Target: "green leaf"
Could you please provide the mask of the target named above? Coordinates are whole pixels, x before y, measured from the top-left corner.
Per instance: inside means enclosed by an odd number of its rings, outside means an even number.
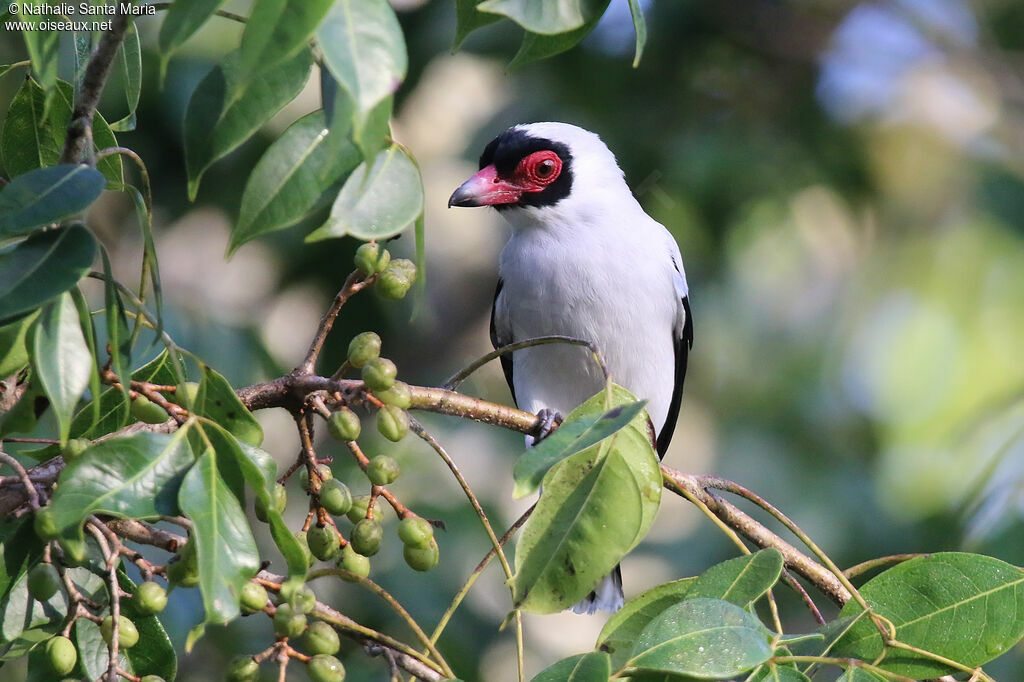
[[[385,97],[395,92],[405,77],[407,68],[407,57],[405,41],[398,21],[387,0],[337,0],[317,30],[317,41],[328,69],[354,102],[356,113],[368,113]]]
[[[752,615],[742,608],[722,600],[698,598],[689,599],[670,607],[652,621],[637,638],[631,659],[626,663],[626,667],[644,671],[686,675],[702,679],[716,679],[730,677],[752,669],[768,660],[773,655],[764,626]]]
[[[185,114],[184,135],[189,198],[194,201],[202,175],[210,165],[242,144],[278,111],[301,91],[307,79],[312,61],[311,51],[304,49],[291,58],[268,67],[261,72],[261,77],[248,82],[242,81],[238,72],[239,52],[232,53],[202,80],[192,95]]]
[[[62,624],[67,612],[67,593],[63,590],[59,590],[46,602],[39,602],[30,596],[28,588],[28,576],[25,572],[14,584],[0,607],[0,642],[12,642],[28,631],[44,627],[49,634],[46,639],[56,631],[46,626]],[[105,583],[87,567],[68,568],[73,583],[86,598],[103,603],[106,599]]]
[[[687,594],[687,598],[705,597],[724,600],[742,607],[747,607],[766,593],[779,579],[783,566],[783,556],[777,549],[767,548],[752,554],[731,559],[711,567],[694,582]]]
[[[973,668],[992,660],[1013,647],[1024,635],[1024,571],[992,557],[965,553],[938,553],[903,562],[874,577],[860,588],[860,593],[875,612],[894,623],[896,640],[953,660]],[[873,661],[883,652],[883,644],[880,635],[870,619],[864,616],[834,645],[833,654]],[[910,652],[890,648],[878,666],[888,671],[914,678],[940,677],[952,671],[947,666]],[[852,616],[862,612],[852,599],[841,611],[840,616]]]
[[[141,48],[137,29],[134,22],[129,22],[123,42],[119,47],[116,59],[116,63],[123,76],[123,91],[125,96],[128,112],[126,116],[110,125],[112,131],[133,131],[136,126],[136,112],[141,92]]]
[[[525,35],[518,51],[508,65],[509,70],[518,68],[528,63],[550,57],[569,50],[574,47],[593,31],[611,0],[593,0],[587,4],[593,4],[592,17],[579,27],[569,31],[552,35],[547,35],[528,31]]]
[[[18,519],[8,520],[0,525],[0,555],[3,559],[0,563],[0,599],[5,598],[16,582],[22,578],[29,569],[39,561],[42,556],[44,544],[38,537],[33,528],[33,517],[24,516]]]
[[[66,443],[69,435],[71,423],[77,403],[88,386],[93,359],[85,340],[76,308],[70,295],[65,293],[57,300],[45,307],[29,332],[28,338],[33,370],[47,396],[58,423],[61,444]]]
[[[148,269],[150,280],[152,285],[153,301],[156,313],[157,324],[154,334],[160,336],[163,331],[163,310],[162,287],[159,266],[152,231],[152,212],[141,192],[132,185],[126,185],[125,190],[133,200],[139,222],[143,246],[143,267]]]
[[[612,672],[610,657],[604,651],[595,651],[584,654],[577,655],[564,659],[545,669],[532,679],[532,682],[594,682],[608,680]]]
[[[642,6],[640,0],[628,0],[632,20],[636,37],[635,44],[635,51],[633,63],[634,68],[638,67],[640,62],[647,38],[647,28]]]
[[[683,600],[697,578],[691,576],[657,586],[630,600],[617,612],[612,615],[605,624],[598,637],[596,647],[609,653],[612,658],[612,667],[617,670],[622,667],[629,658],[638,635],[654,618],[670,606]]]
[[[390,142],[390,119],[392,114],[394,102],[394,95],[389,95],[382,100],[368,112],[353,111],[351,139],[362,154],[363,160],[370,161],[380,153]]]
[[[245,444],[257,447],[262,443],[263,433],[258,421],[241,402],[230,385],[224,377],[208,366],[203,366],[203,372],[196,412],[219,424]]]
[[[476,6],[484,0],[456,0],[456,31],[451,51],[457,50],[462,44],[468,35],[477,29],[491,24],[502,19],[499,15],[479,11]]]
[[[73,636],[79,655],[78,664],[85,673],[88,679],[102,679],[108,668],[109,660],[109,653],[107,644],[103,639],[99,625],[83,617],[75,621]],[[120,649],[118,653],[118,662],[121,667],[131,672],[131,666],[124,650]]]
[[[53,167],[35,169],[16,177],[7,185],[0,190],[0,237],[27,234],[36,228],[45,226],[84,211],[100,194],[106,184],[103,175],[95,169],[85,165],[61,165]]]
[[[44,117],[47,95],[35,81],[27,79],[18,90],[9,107],[0,138],[0,146],[3,150],[5,168],[12,178],[34,169],[54,166],[59,163],[71,115],[74,98],[72,84],[58,79],[56,89],[53,93],[48,115]],[[123,184],[123,174],[122,163],[119,155],[110,155],[97,162],[97,168],[107,178],[107,188],[120,189]],[[117,146],[117,141],[103,117],[97,111],[93,120],[94,149],[99,149]]]
[[[157,616],[141,612],[133,599],[122,599],[120,602],[121,614],[129,618],[135,624],[140,636],[137,644],[125,652],[135,674],[140,676],[149,675],[157,675],[167,680],[173,680],[177,673],[177,658],[172,644],[165,629]],[[117,574],[120,587],[130,595],[136,593],[136,586],[121,568]]]
[[[27,333],[30,326],[39,314],[37,310],[14,322],[0,327],[0,378],[6,378],[17,372],[29,364],[29,357],[26,342]]]
[[[94,359],[99,357],[94,321],[84,295],[79,287],[74,287],[70,291],[89,352]],[[89,389],[91,396],[100,395],[103,386],[100,379],[98,362],[94,361],[90,365]],[[99,420],[98,402],[89,401],[95,405],[92,411],[94,419]],[[72,423],[72,432],[74,431],[75,421],[73,418]]]
[[[304,48],[332,5],[333,0],[256,0],[245,26],[238,52],[238,78],[241,83],[246,83],[256,77],[261,79],[263,70],[291,57]]]
[[[418,169],[413,162],[397,144],[377,154],[372,166],[364,162],[349,177],[334,203],[328,221],[308,236],[306,241],[315,241],[331,237],[351,235],[361,239],[385,239],[401,232],[415,221],[423,209],[424,194]]]
[[[132,346],[124,305],[121,299],[120,293],[115,285],[109,259],[105,249],[101,247],[101,254],[105,278],[104,283],[105,302],[106,308],[105,315],[111,368],[119,379],[129,376]],[[130,399],[129,391],[131,382],[121,380],[122,392],[126,400]]]
[[[223,477],[219,465],[221,455],[211,447],[203,452],[183,480],[179,494],[179,504],[182,510],[193,523],[191,542],[195,542],[201,591],[206,614],[205,623],[227,623],[239,615],[239,597],[242,586],[256,574],[260,566],[259,552],[249,527],[241,504]]]
[[[512,578],[514,607],[537,613],[550,613],[563,610],[583,597],[646,535],[657,511],[661,493],[661,477],[657,457],[644,428],[643,435],[633,423],[618,432],[613,438],[566,458],[550,469],[543,481],[543,492],[532,515],[523,528],[515,556],[516,575]],[[636,401],[625,389],[617,388],[614,399]],[[605,400],[604,391],[590,400]]]
[[[167,10],[160,28],[158,44],[165,60],[202,26],[211,15],[217,10],[224,0],[190,0],[186,2],[173,2]]]
[[[492,13],[508,17],[530,32],[540,34],[557,34],[571,31],[594,19],[595,9],[593,0],[486,0],[477,5],[478,11]]]
[[[359,164],[361,156],[351,142],[327,130],[324,112],[316,111],[296,121],[268,149],[256,165],[247,182],[242,198],[238,224],[232,232],[229,253],[241,245],[261,235],[290,226],[305,217],[318,203],[325,192]]]
[[[52,15],[27,14],[23,10],[27,3],[18,3],[18,18],[21,22],[31,24],[31,28],[23,28],[22,32],[32,66],[33,74],[46,92],[52,91],[57,81],[57,75],[60,41],[60,35],[57,31],[43,30],[37,27],[40,21],[51,19]],[[57,4],[50,0],[37,1],[29,5],[37,5],[44,4],[55,8]]]
[[[100,513],[135,519],[152,519],[164,515],[175,515],[179,513],[177,502],[179,485],[195,459],[186,437],[188,429],[181,429],[173,434],[143,432],[96,442],[78,457],[69,462],[62,473],[50,506],[58,529],[64,537],[81,537],[81,522],[90,515]]]
[[[836,682],[886,682],[887,678],[865,669],[851,666],[840,677],[836,679]]]
[[[518,499],[536,491],[544,475],[552,466],[566,457],[586,449],[613,435],[625,427],[643,412],[646,401],[638,401],[630,404],[617,406],[603,413],[595,414],[575,409],[556,431],[536,445],[527,449],[517,460],[513,469],[515,484],[513,496]]]
[[[752,674],[747,678],[746,682],[810,682],[810,678],[795,668],[772,663],[768,663],[760,667]]]

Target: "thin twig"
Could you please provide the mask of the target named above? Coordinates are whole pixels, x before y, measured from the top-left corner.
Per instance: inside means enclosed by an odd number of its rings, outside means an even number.
[[[350,297],[375,281],[375,274],[361,280],[362,274],[358,271],[353,271],[347,278],[342,288],[336,295],[330,307],[324,315],[310,344],[303,362],[295,369],[294,374],[313,374],[317,360],[328,335],[340,310]]]
[[[590,350],[597,365],[606,380],[611,376],[599,350],[595,343],[578,338],[560,335],[547,335],[532,338],[502,346],[482,356],[460,371],[445,381],[442,385],[444,389],[453,390],[474,372],[489,362],[505,354],[531,347],[555,343],[561,343],[585,347]]]
[[[28,473],[22,465],[13,457],[1,451],[0,452],[0,461],[14,469],[25,490],[30,507],[34,510],[40,507],[38,492]]]

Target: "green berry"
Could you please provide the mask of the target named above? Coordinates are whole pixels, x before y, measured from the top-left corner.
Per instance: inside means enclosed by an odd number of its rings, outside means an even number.
[[[133,599],[138,610],[145,615],[152,615],[160,612],[166,607],[167,601],[167,594],[165,589],[160,585],[154,582],[148,581],[139,585],[134,595]]]
[[[288,603],[292,605],[298,613],[305,615],[312,612],[316,605],[316,596],[312,589],[305,585],[301,585],[289,598]]]
[[[408,409],[411,404],[411,392],[409,386],[405,382],[396,381],[390,388],[383,390],[374,392],[375,396],[384,403],[402,409]]]
[[[356,251],[354,262],[355,266],[365,275],[371,275],[381,271],[388,266],[390,259],[390,253],[385,249],[381,249],[380,245],[376,243],[364,243]]]
[[[267,606],[268,596],[266,589],[258,583],[249,580],[242,588],[240,594],[240,604],[241,608],[244,613],[253,613],[261,611]]]
[[[349,520],[355,524],[367,517],[370,495],[363,495],[353,498],[352,505],[346,515]],[[379,498],[375,501],[374,508],[374,517],[379,516],[381,512]]]
[[[316,655],[320,654],[331,655],[337,653],[340,647],[340,642],[338,634],[333,627],[326,623],[318,620],[311,623],[303,636],[302,642],[304,647],[310,655]]]
[[[35,513],[35,517],[33,523],[34,531],[39,538],[45,541],[53,540],[59,538],[59,531],[57,527],[56,520],[52,512],[51,508],[48,506],[40,509]]]
[[[345,678],[345,670],[341,662],[333,656],[324,654],[317,654],[309,662],[307,666],[307,672],[312,682],[342,682]]]
[[[28,590],[33,599],[42,602],[49,600],[57,591],[61,584],[61,578],[56,568],[51,563],[39,563],[30,570],[28,576]]]
[[[256,682],[259,677],[259,666],[250,656],[241,656],[234,659],[229,666],[225,678],[227,682]]]
[[[319,464],[317,470],[319,474],[320,483],[333,478],[333,473],[330,467],[325,464]],[[303,490],[310,493],[310,484],[308,467],[300,467],[300,480]]]
[[[60,538],[58,542],[62,553],[61,561],[65,566],[72,567],[82,566],[87,560],[87,548],[84,540],[77,538]]]
[[[56,636],[47,641],[45,648],[45,652],[49,665],[54,672],[59,675],[65,675],[71,672],[74,668],[77,662],[77,651],[75,645],[69,638],[61,636]]]
[[[346,407],[342,408],[332,413],[327,423],[328,431],[333,438],[340,441],[347,442],[355,440],[359,437],[361,430],[361,425],[359,417],[350,409]]]
[[[347,357],[349,364],[356,368],[360,368],[379,357],[382,343],[378,334],[369,331],[360,333],[353,338],[349,344]]]
[[[398,528],[398,534],[400,539],[404,545],[416,548],[426,547],[430,542],[433,537],[433,526],[425,519],[418,517],[408,517],[401,521]]]
[[[431,538],[427,545],[422,547],[417,547],[406,544],[403,550],[403,556],[407,564],[416,571],[427,571],[434,567],[438,562],[439,558],[439,549],[435,540]]]
[[[370,559],[358,553],[348,543],[341,551],[337,566],[360,577],[365,578],[370,574]],[[355,580],[343,576],[343,579],[351,582],[355,582]]]
[[[70,439],[62,450],[61,454],[65,461],[69,461],[80,456],[91,444],[91,440],[80,438],[73,439]]]
[[[398,478],[400,471],[399,463],[392,457],[385,455],[378,455],[371,460],[367,466],[366,473],[369,480],[375,485],[388,485]]]
[[[358,522],[352,530],[350,543],[353,549],[358,553],[367,557],[375,555],[379,550],[383,534],[383,528],[379,521],[372,519],[364,519]]]
[[[390,359],[378,357],[365,365],[362,369],[361,376],[367,387],[372,391],[386,390],[391,387],[394,383],[397,372],[395,364]]]
[[[307,626],[307,620],[305,615],[299,611],[289,603],[278,604],[273,620],[274,628],[275,633],[280,637],[286,637],[290,638],[300,636],[305,630]]]
[[[407,435],[410,423],[408,414],[403,410],[392,405],[386,405],[377,412],[377,429],[384,437],[394,442],[400,441]]]
[[[315,559],[310,550],[308,543],[308,533],[305,531],[299,531],[294,534],[296,539],[299,543],[306,557],[308,566],[312,566],[315,562]]]
[[[174,394],[170,396],[169,400],[174,403],[182,406],[186,406],[190,404],[194,405],[198,397],[200,385],[195,382],[187,382],[178,386]]]
[[[408,259],[395,259],[390,262],[390,267],[401,272],[412,282],[416,281],[417,272],[417,268],[414,262]]]
[[[342,515],[347,513],[352,508],[353,500],[350,490],[344,483],[337,479],[330,479],[322,485],[319,495],[321,506],[329,513],[333,515]]]
[[[307,534],[307,540],[311,553],[317,558],[321,560],[327,560],[333,557],[337,554],[339,547],[339,543],[338,534],[334,526],[326,525],[322,527],[317,526],[311,527]]]
[[[169,416],[163,407],[152,402],[144,395],[140,393],[131,402],[131,406],[130,410],[133,417],[137,420],[152,424],[160,424],[168,420]]]
[[[283,512],[287,504],[287,494],[285,486],[276,482],[270,496],[273,508],[279,513]],[[266,505],[260,497],[256,497],[255,512],[257,518],[264,523],[268,522],[268,510]]]
[[[123,649],[127,649],[136,645],[139,640],[139,633],[134,623],[129,619],[122,615],[118,621],[118,646]],[[113,636],[113,620],[111,616],[107,616],[102,622],[100,626],[101,634],[104,640],[108,645],[111,644]]]
[[[412,282],[402,270],[393,267],[389,267],[379,275],[375,288],[379,295],[385,299],[396,300],[402,299],[411,287]]]

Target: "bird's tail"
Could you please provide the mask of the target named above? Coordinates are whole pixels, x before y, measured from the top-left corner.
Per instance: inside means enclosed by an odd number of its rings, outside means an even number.
[[[589,595],[572,607],[572,611],[579,614],[592,614],[598,611],[615,612],[622,608],[624,601],[624,594],[622,588],[621,568],[617,565],[612,572],[603,578]]]

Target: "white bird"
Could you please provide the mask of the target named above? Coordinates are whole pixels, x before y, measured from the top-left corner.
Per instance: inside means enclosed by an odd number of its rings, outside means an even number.
[[[647,409],[654,428],[659,456],[664,456],[675,426],[692,339],[692,326],[685,273],[677,244],[666,228],[647,215],[630,191],[613,154],[596,134],[570,124],[546,122],[513,126],[489,143],[480,158],[480,170],[452,193],[448,206],[494,206],[512,227],[511,237],[500,254],[499,275],[491,317],[491,339],[495,347],[544,335],[563,335],[589,341],[597,346],[614,381],[648,402]],[[502,355],[502,366],[514,399],[520,408],[550,418],[555,413],[566,414],[604,387],[604,377],[587,348],[553,343]],[[573,609],[578,613],[619,610],[624,600],[618,567]]]

